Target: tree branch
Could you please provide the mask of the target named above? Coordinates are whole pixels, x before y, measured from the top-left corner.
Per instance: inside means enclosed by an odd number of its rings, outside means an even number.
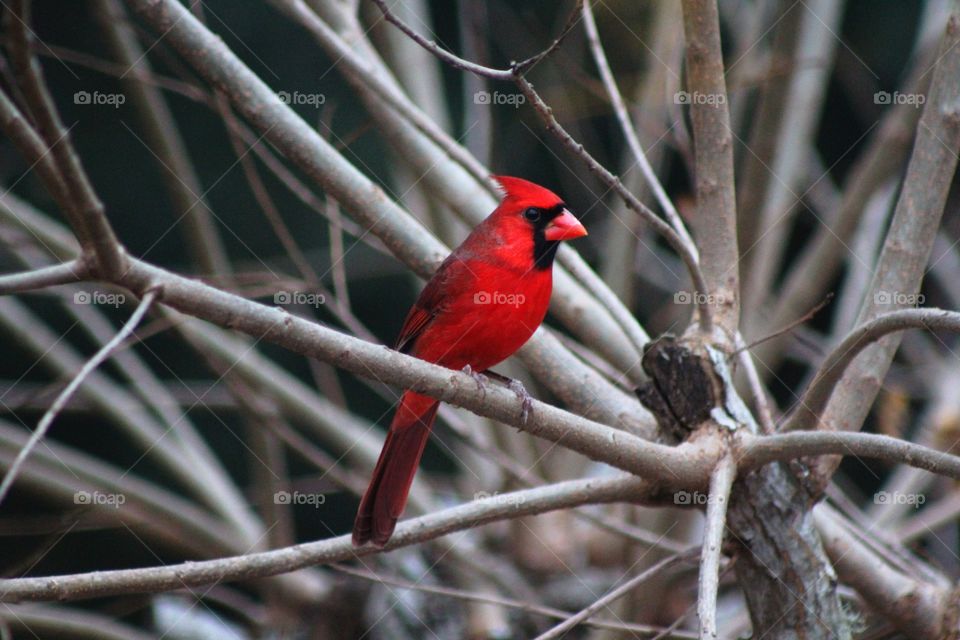
[[[703,537],[699,578],[698,599],[699,634],[701,639],[718,638],[716,611],[719,586],[719,572],[727,509],[732,486],[737,474],[737,467],[734,457],[729,454],[721,458],[711,475],[706,516],[706,523]]]
[[[117,570],[56,576],[0,580],[0,602],[75,600],[131,593],[151,593],[196,587],[209,584],[266,577],[311,566],[361,558],[380,551],[372,546],[355,548],[348,534],[334,538],[264,552],[211,560],[140,569]],[[501,495],[499,500],[476,501],[417,518],[401,522],[383,551],[398,549],[483,524],[587,504],[607,503],[625,500],[641,502],[655,491],[653,485],[632,476],[621,474],[613,478],[574,480]]]
[[[82,259],[76,259],[68,262],[41,268],[25,272],[0,276],[0,295],[8,295],[14,293],[41,289],[47,287],[80,282],[88,277],[86,265]]]
[[[715,295],[718,322],[728,333],[731,341],[738,327],[740,309],[739,256],[737,241],[732,138],[730,127],[725,77],[716,0],[683,0],[684,31],[687,43],[687,84],[694,138],[697,205],[695,230],[700,243],[700,262],[708,288],[703,290]]]
[[[492,384],[480,390],[471,377],[338,332],[289,314],[278,308],[265,306],[131,258],[127,272],[120,284],[137,292],[159,289],[159,301],[185,313],[284,347],[298,353],[325,361],[364,377],[390,382],[518,427],[534,435],[551,439],[590,457],[644,476],[697,479],[705,484],[708,474],[701,465],[703,461],[694,459],[681,449],[653,443],[536,401],[530,419],[525,424],[521,419],[521,401],[512,391]],[[688,448],[698,449],[700,445],[689,444]]]

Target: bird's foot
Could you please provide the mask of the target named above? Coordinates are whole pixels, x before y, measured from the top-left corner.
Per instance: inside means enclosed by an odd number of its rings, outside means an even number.
[[[521,401],[521,422],[526,424],[533,410],[533,401],[532,397],[526,390],[523,384],[518,380],[514,379],[510,379],[507,385],[509,389],[515,393]]]
[[[462,372],[471,377],[475,382],[479,390],[482,394],[483,399],[485,399],[486,390],[485,386],[489,379],[481,372],[474,371],[469,364],[463,367]]]

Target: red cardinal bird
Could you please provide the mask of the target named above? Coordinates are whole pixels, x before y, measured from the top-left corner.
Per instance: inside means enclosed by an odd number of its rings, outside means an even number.
[[[395,347],[400,351],[455,370],[469,368],[482,373],[515,353],[533,334],[546,315],[552,288],[552,265],[560,242],[588,235],[583,225],[567,210],[562,200],[549,190],[517,177],[493,176],[505,193],[501,203],[439,267],[406,317]],[[438,409],[440,401],[407,390],[400,400],[371,480],[359,508],[353,530],[353,544],[359,546],[371,540],[377,546],[385,545],[405,507],[412,482]]]

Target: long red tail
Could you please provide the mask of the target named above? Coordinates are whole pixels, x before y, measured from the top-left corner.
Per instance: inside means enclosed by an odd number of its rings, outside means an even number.
[[[411,392],[405,392],[392,422],[368,487],[362,500],[355,520],[352,537],[353,545],[360,546],[371,540],[377,546],[384,546],[394,531],[397,520],[404,510],[412,483],[439,407],[439,402],[432,398]]]

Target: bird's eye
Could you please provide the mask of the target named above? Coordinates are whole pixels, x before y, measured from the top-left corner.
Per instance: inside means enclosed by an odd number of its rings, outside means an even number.
[[[532,222],[536,222],[540,220],[542,213],[541,209],[536,208],[532,207],[527,209],[522,213],[525,219]]]

